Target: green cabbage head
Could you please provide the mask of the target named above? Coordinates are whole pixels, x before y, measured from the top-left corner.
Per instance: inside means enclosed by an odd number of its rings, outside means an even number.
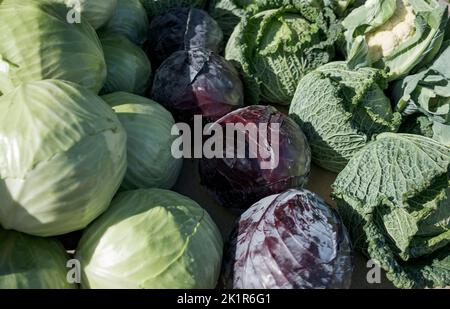
[[[7,229],[12,229],[38,236],[50,236],[59,235],[85,228],[92,220],[105,211],[122,181],[126,168],[126,133],[112,109],[102,100],[90,91],[75,84],[56,80],[48,80],[26,83],[0,98],[0,224]]]
[[[105,26],[100,29],[101,32],[111,33],[123,35],[127,37],[131,41],[137,45],[142,45],[147,41],[149,22],[146,12],[140,0],[118,0],[117,8],[113,16]]]
[[[203,8],[207,0],[140,0],[144,6],[147,12],[147,15],[151,18],[157,15],[164,13],[168,10],[172,8],[181,7],[190,7]]]
[[[419,69],[431,61],[437,54],[442,44],[449,17],[447,7],[435,0],[368,0],[361,6],[352,11],[343,21],[343,25],[346,29],[347,50],[349,66],[354,67],[371,66],[388,70],[389,81],[405,76],[413,70]]]
[[[104,94],[120,91],[128,92],[143,95],[148,87],[152,73],[150,61],[143,50],[131,42],[124,35],[111,34],[107,34],[101,37],[101,41],[104,51],[107,68],[107,79],[101,93]]]
[[[222,254],[222,239],[218,229],[206,211],[191,199],[170,191],[158,189],[121,192],[114,200],[109,210],[97,220],[85,231],[78,247],[76,256],[82,266],[82,280],[81,284],[83,288],[164,288],[168,289],[183,288],[215,288],[220,271]]]
[[[67,8],[63,5],[58,5],[50,1],[32,0],[25,1],[3,0],[0,5],[0,92],[6,93],[24,82],[35,81],[46,79],[60,79],[77,83],[97,93],[103,86],[106,76],[106,66],[101,45],[95,32],[89,23],[71,24],[67,22]]]
[[[313,159],[319,166],[334,172],[340,172],[354,155],[358,151],[362,148],[376,135],[383,132],[396,132],[401,122],[400,114],[392,111],[390,100],[385,95],[383,90],[386,86],[385,78],[380,70],[370,68],[350,69],[345,62],[331,62],[306,75],[300,82],[291,104],[289,113],[300,126],[307,137],[311,147]]]
[[[135,95],[123,92],[117,92],[102,97],[114,110],[125,129],[127,133],[127,155],[128,167],[122,187],[128,190],[142,188],[156,188],[169,189],[174,185],[178,178],[182,164],[182,160],[176,159],[172,156],[171,149],[175,136],[171,135],[171,130],[175,123],[173,117],[163,106],[149,99]]]
[[[106,24],[112,17],[117,7],[118,0],[36,0],[41,1],[60,4],[64,4],[66,7],[66,15],[70,18],[74,18],[76,14],[80,14],[80,22],[82,23],[87,21],[94,29],[98,29]]]
[[[338,176],[333,186],[333,195],[337,202],[338,208],[346,226],[350,231],[354,247],[366,253],[386,271],[387,277],[399,288],[443,287],[450,285],[450,148],[443,145],[432,139],[417,135],[385,133],[379,135],[376,140],[365,147],[353,157],[345,168]]]
[[[323,64],[327,63],[334,58],[334,45],[340,34],[340,27],[336,22],[335,17],[330,8],[319,9],[300,1],[293,5],[275,5],[268,0],[255,3],[235,29],[227,45],[225,54],[227,59],[232,61],[242,73],[246,89],[246,101],[250,104],[257,104],[261,101],[269,103],[288,105],[292,100],[298,83],[305,74]],[[283,1],[274,1],[275,4]]]
[[[62,245],[56,240],[49,238],[42,238],[31,236],[14,231],[7,231],[0,228],[0,289],[61,289],[76,288],[76,285],[68,283],[67,274],[70,268],[66,268],[68,257]]]

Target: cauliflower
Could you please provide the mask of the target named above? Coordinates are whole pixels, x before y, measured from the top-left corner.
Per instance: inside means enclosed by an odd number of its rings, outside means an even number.
[[[369,49],[369,57],[375,62],[384,57],[391,55],[396,49],[399,46],[413,36],[416,30],[415,25],[415,21],[416,17],[412,7],[409,2],[409,0],[396,0],[396,10],[393,16],[385,23],[379,27],[371,31],[366,34],[366,39]],[[366,5],[371,2],[369,0]]]

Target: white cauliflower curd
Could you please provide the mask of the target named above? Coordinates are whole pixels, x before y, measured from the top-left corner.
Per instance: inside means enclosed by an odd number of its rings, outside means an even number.
[[[394,14],[387,22],[366,34],[366,39],[369,49],[369,56],[372,61],[376,61],[393,53],[399,45],[406,41],[414,35],[416,30],[415,25],[415,21],[416,17],[412,7],[409,2],[409,0],[396,0],[396,9]],[[371,1],[367,1],[366,5],[370,4]]]

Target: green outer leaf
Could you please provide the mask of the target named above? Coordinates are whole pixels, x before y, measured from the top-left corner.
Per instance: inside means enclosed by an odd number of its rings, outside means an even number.
[[[444,42],[439,54],[431,65],[414,75],[408,76],[396,83],[393,88],[393,97],[397,103],[396,108],[405,115],[418,114],[422,114],[428,117],[431,123],[433,133],[427,135],[439,141],[445,145],[450,146],[450,70],[448,64],[450,60],[450,40]]]
[[[210,0],[208,8],[208,12],[218,23],[221,28],[226,39],[230,37],[233,31],[240,21],[245,15],[246,10],[248,6],[255,1],[249,0]]]
[[[343,25],[346,29],[348,60],[350,66],[355,67],[372,66],[389,71],[388,75],[390,81],[400,78],[406,75],[411,71],[419,69],[431,61],[437,54],[442,44],[446,28],[449,20],[447,8],[434,0],[415,0],[410,2],[416,15],[415,28],[416,26],[416,34],[398,46],[393,54],[385,56],[379,61],[376,59],[371,59],[369,55],[369,48],[366,41],[365,35],[371,31],[377,31],[377,28],[385,23],[393,16],[396,5],[396,0],[383,0],[381,1],[369,1],[364,5],[352,11],[343,22]]]
[[[84,233],[79,245],[76,258],[80,260],[82,267],[82,287],[90,288],[212,288],[216,286],[220,270],[222,253],[222,239],[218,229],[206,211],[195,202],[188,198],[173,192],[158,189],[122,192],[114,200],[109,210],[89,227]]]
[[[110,107],[90,91],[71,83],[54,80],[27,83],[4,96],[0,100],[0,162],[0,222],[3,227],[20,231],[39,236],[50,236],[63,234],[84,228],[107,208],[122,180],[126,169],[126,134],[118,119]]]
[[[349,69],[345,62],[332,62],[321,67],[305,76],[300,82],[290,108],[289,114],[299,124],[306,135],[310,144],[314,161],[322,167],[334,172],[338,172],[342,170],[353,155],[368,143],[374,135],[387,131],[392,132],[397,130],[400,122],[400,114],[392,112],[389,100],[381,89],[385,87],[385,79],[379,70],[370,68],[363,68],[356,70]]]
[[[74,17],[76,13],[80,14],[80,23],[88,23],[96,30],[103,26],[110,20],[114,13],[116,9],[118,0],[27,0],[22,2],[28,1],[45,2],[53,6],[58,6],[65,16]],[[12,0],[9,2],[19,2],[16,0]],[[10,0],[2,0],[6,2]]]
[[[363,4],[367,0],[323,0],[324,4],[332,8],[336,15],[342,18],[349,14],[356,7],[358,7]]]
[[[48,238],[39,238],[13,231],[6,231],[0,228],[0,289],[63,289],[76,288],[76,285],[68,283],[66,276],[68,269],[66,265],[68,257],[62,245],[56,240]]]
[[[3,0],[0,6],[0,63],[0,92],[6,93],[22,83],[46,79],[60,79],[75,82],[97,93],[102,87],[106,77],[106,66],[101,45],[94,30],[88,23],[70,24],[66,22],[66,7],[62,8],[56,4],[33,0],[23,1]]]
[[[206,0],[140,0],[145,8],[150,19],[154,16],[161,14],[172,8],[179,7],[191,7],[202,8],[206,5]]]
[[[126,36],[130,41],[138,45],[142,45],[147,41],[149,21],[145,10],[140,0],[118,0],[118,4],[114,14],[107,24],[99,30],[101,32],[112,33]]]
[[[377,260],[387,272],[387,276],[396,286],[404,288],[429,286],[433,287],[450,285],[450,279],[450,149],[431,139],[416,135],[384,133],[378,136],[376,141],[371,143],[356,154],[346,167],[338,176],[333,186],[333,197],[337,200],[337,204],[344,221],[349,229],[356,248],[368,252],[370,258]]]
[[[183,162],[181,159],[176,159],[172,156],[171,149],[172,144],[176,137],[171,135],[171,130],[175,123],[173,117],[166,109],[156,102],[146,98],[123,92],[117,92],[102,97],[114,110],[125,129],[127,133],[127,154],[128,166],[122,187],[127,190],[141,188],[155,188],[170,189],[175,183],[178,178]]]
[[[81,10],[82,18],[84,18],[91,24],[94,29],[98,29],[103,26],[112,18],[117,7],[118,0],[81,0]],[[66,0],[67,2],[72,0]]]
[[[336,23],[334,15],[330,9],[326,8],[323,14],[319,10],[300,1],[294,5],[276,6],[271,1],[261,1],[250,7],[249,11],[234,30],[227,45],[225,53],[226,59],[232,61],[237,68],[241,71],[246,89],[246,100],[248,104],[258,104],[260,100],[270,103],[288,105],[294,95],[298,82],[306,73],[331,60],[334,55],[334,45],[340,34],[340,26]],[[274,5],[277,9],[271,9]]]
[[[144,94],[150,82],[151,74],[152,74],[150,61],[144,51],[129,41],[125,36],[113,34],[106,34],[101,37],[107,67],[108,75],[104,86],[100,94],[106,94],[119,91],[134,93],[140,95]]]

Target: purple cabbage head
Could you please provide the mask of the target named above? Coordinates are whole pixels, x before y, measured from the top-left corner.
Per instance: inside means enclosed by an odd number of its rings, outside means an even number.
[[[173,8],[164,13],[153,18],[149,30],[150,35],[149,37],[148,52],[153,64],[159,65],[176,51],[203,48],[218,52],[223,38],[222,30],[214,19],[209,16],[205,11],[199,9],[189,8]]]
[[[269,195],[279,193],[291,188],[301,187],[307,182],[310,171],[311,153],[307,140],[300,128],[293,120],[270,106],[253,105],[230,113],[218,120],[214,125],[220,125],[225,133],[229,125],[235,125],[236,134],[231,136],[224,134],[223,149],[223,154],[210,159],[204,157],[200,162],[199,170],[202,183],[221,205],[228,208],[239,209],[246,209],[260,199]],[[257,137],[249,132],[248,126],[256,125],[258,129]],[[244,137],[244,145],[239,145],[239,135]],[[245,156],[238,155],[245,147]]]
[[[256,203],[243,214],[238,221],[227,248],[224,265],[223,282],[226,288],[248,289],[301,288],[350,288],[352,268],[352,252],[348,234],[337,213],[331,208],[317,195],[306,190],[297,190],[293,189],[280,194],[267,197]]]
[[[243,106],[244,102],[243,93],[243,86],[238,73],[233,65],[217,54],[209,50],[203,49],[197,49],[186,51],[178,51],[164,61],[156,73],[150,95],[152,99],[160,103],[173,113],[176,119],[189,122],[195,115],[203,115],[208,121],[214,121],[234,110]]]

